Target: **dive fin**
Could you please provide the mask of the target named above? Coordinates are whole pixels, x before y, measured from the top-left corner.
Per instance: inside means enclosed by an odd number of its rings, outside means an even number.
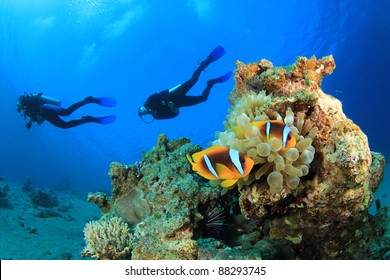
[[[201,65],[205,67],[204,68],[208,66],[211,63],[217,60],[222,57],[225,53],[225,49],[221,46],[217,46],[208,56],[204,61],[202,61]]]
[[[96,98],[97,102],[96,103],[103,106],[110,107],[115,107],[116,105],[116,100],[113,98],[105,97],[101,97],[103,98]]]
[[[113,98],[106,97],[98,98],[97,98],[90,96],[84,99],[88,103],[93,103],[104,106],[108,107],[112,107],[116,106],[116,100]]]
[[[83,116],[83,119],[87,120],[85,121],[88,122],[93,122],[101,124],[108,124],[112,123],[116,120],[116,116],[115,115],[111,115],[109,116],[101,117]]]
[[[116,116],[114,115],[112,115],[108,116],[95,118],[98,119],[98,123],[103,124],[108,124],[112,123],[116,120]]]
[[[209,80],[207,83],[213,85],[217,83],[223,83],[227,81],[228,81],[232,74],[232,71],[230,71],[225,74],[217,78]]]
[[[206,59],[207,62],[208,60],[208,63],[214,62],[215,61],[222,57],[225,53],[225,49],[221,46],[217,46],[208,56]]]

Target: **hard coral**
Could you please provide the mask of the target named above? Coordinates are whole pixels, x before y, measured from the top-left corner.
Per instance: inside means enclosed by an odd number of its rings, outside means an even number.
[[[219,189],[210,187],[207,182],[195,174],[190,172],[191,166],[185,157],[187,153],[191,154],[200,150],[199,146],[192,145],[187,138],[182,138],[169,141],[164,133],[158,137],[156,146],[144,154],[141,162],[133,165],[126,165],[118,163],[111,163],[109,174],[111,178],[113,187],[113,194],[112,198],[93,199],[96,203],[111,215],[120,217],[133,227],[135,232],[131,257],[135,259],[197,259],[197,242],[192,239],[193,231],[199,219],[198,204],[217,198],[220,194]]]
[[[98,221],[92,221],[86,224],[84,231],[86,245],[84,249],[81,253],[82,256],[93,257],[91,258],[102,260],[130,258],[132,244],[134,240],[133,236],[130,232],[130,229],[121,217],[113,217],[111,218],[103,218]]]

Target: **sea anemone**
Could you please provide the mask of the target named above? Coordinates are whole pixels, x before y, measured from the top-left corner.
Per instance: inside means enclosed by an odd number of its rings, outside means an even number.
[[[301,112],[295,116],[291,108],[286,109],[284,118],[277,112],[270,110],[271,100],[270,95],[266,95],[264,90],[258,94],[252,91],[245,95],[232,107],[225,123],[226,130],[217,134],[217,140],[213,142],[213,145],[220,145],[229,147],[237,150],[251,157],[255,161],[255,166],[249,175],[238,181],[239,190],[243,185],[250,185],[255,181],[257,184],[257,192],[262,193],[268,189],[271,195],[279,193],[284,189],[284,196],[294,191],[298,186],[301,178],[309,173],[310,164],[313,160],[315,151],[312,145],[313,139],[317,132],[316,128],[309,125],[304,125],[305,114]],[[276,138],[272,138],[267,141],[263,141],[258,128],[252,124],[253,122],[270,120],[271,111],[272,116],[289,127],[296,141],[295,145],[291,147],[284,147],[281,140]],[[237,133],[238,128],[242,133]]]

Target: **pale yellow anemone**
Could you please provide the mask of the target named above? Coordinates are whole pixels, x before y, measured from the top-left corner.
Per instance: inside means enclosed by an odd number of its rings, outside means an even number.
[[[249,185],[255,181],[260,182],[268,187],[271,194],[278,193],[285,189],[289,192],[295,190],[298,186],[300,181],[300,177],[307,175],[315,152],[312,142],[317,130],[314,128],[308,128],[304,129],[304,113],[297,113],[296,119],[293,112],[290,107],[286,112],[284,118],[274,111],[277,120],[282,121],[290,128],[296,139],[296,144],[294,147],[284,148],[280,139],[272,138],[267,142],[261,140],[259,129],[251,123],[255,121],[269,120],[269,118],[264,112],[268,108],[271,101],[270,97],[263,91],[258,94],[252,91],[243,97],[231,108],[225,124],[226,131],[217,133],[217,140],[213,141],[213,145],[221,145],[235,149],[249,156],[254,160],[255,166],[249,175],[238,181],[238,186]],[[245,133],[237,135],[237,126]]]

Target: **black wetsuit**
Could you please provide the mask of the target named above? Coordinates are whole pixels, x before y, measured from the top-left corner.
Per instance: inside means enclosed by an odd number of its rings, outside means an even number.
[[[73,104],[67,108],[63,108],[57,105],[45,103],[41,97],[41,93],[36,95],[29,95],[23,96],[22,107],[20,111],[24,111],[24,117],[30,117],[30,121],[26,125],[27,128],[30,129],[32,122],[36,122],[40,125],[46,120],[55,126],[66,129],[90,122],[97,122],[96,118],[88,116],[82,117],[84,118],[73,120],[65,121],[59,117],[62,116],[68,116],[76,110],[81,107],[89,103],[93,103],[93,98],[91,97],[85,99],[79,102]]]
[[[80,119],[65,121],[58,116],[68,116],[76,110],[81,107],[89,103],[84,100],[73,104],[66,109],[58,106],[47,104],[40,105],[40,113],[42,117],[53,125],[65,129],[74,127],[83,124],[87,123],[92,121],[87,117],[85,117]]]
[[[197,82],[200,75],[201,71],[205,69],[205,65],[200,65],[194,72],[190,79],[173,90],[171,92],[168,90],[161,91],[160,93],[156,93],[150,96],[147,100],[144,105],[150,112],[155,119],[168,119],[176,117],[179,113],[179,108],[182,107],[192,106],[198,104],[207,100],[211,89],[214,83],[208,82],[206,87],[200,96],[186,96],[187,93],[195,84]]]

